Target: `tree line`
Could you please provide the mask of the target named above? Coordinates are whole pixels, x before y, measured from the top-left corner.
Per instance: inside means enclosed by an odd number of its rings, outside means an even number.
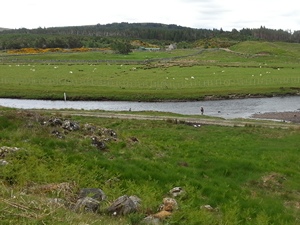
[[[178,43],[178,46],[187,47],[192,46],[194,42],[207,39],[218,38],[234,41],[256,40],[275,41],[300,43],[300,31],[279,30],[269,29],[262,26],[256,29],[245,28],[240,30],[233,29],[232,31],[223,31],[223,29],[198,29],[185,27],[174,25],[170,25],[155,23],[113,23],[104,25],[99,24],[95,25],[85,26],[55,27],[48,28],[26,29],[27,28],[4,30],[0,32],[0,49],[4,49],[37,48],[78,48],[82,47],[93,48],[106,48],[116,45],[116,40],[145,40],[150,43],[160,46],[166,45],[172,43]]]

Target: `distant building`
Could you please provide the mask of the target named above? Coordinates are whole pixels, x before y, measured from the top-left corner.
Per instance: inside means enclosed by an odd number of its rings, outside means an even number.
[[[165,49],[168,50],[170,51],[171,50],[177,49],[177,46],[175,42],[174,44],[171,44]]]

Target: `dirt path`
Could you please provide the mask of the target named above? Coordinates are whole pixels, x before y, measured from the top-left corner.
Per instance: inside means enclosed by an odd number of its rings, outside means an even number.
[[[86,116],[106,118],[132,119],[139,120],[155,120],[168,121],[179,122],[177,123],[183,122],[192,125],[211,125],[228,126],[232,127],[236,126],[238,127],[253,126],[273,128],[281,128],[286,129],[291,128],[296,129],[300,129],[300,123],[284,122],[275,121],[269,120],[264,120],[250,119],[244,120],[240,119],[238,120],[211,118],[187,117],[165,116],[157,116],[134,114],[125,114],[119,113],[101,112],[79,111],[59,111],[59,113],[63,115],[82,116]],[[300,119],[300,114],[299,117]],[[271,118],[266,118],[269,119]]]

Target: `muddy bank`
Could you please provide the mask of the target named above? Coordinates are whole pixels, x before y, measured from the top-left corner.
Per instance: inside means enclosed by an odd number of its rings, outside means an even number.
[[[274,112],[262,113],[258,113],[253,115],[252,118],[262,119],[266,119],[279,120],[283,121],[296,123],[300,123],[300,111],[295,111],[297,112]]]

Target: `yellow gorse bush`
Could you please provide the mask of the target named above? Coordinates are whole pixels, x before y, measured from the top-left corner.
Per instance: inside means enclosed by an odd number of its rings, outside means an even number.
[[[8,54],[37,54],[53,52],[83,52],[96,51],[100,51],[109,50],[109,48],[87,48],[83,47],[81,48],[66,49],[60,48],[25,48],[10,50],[7,51]]]

